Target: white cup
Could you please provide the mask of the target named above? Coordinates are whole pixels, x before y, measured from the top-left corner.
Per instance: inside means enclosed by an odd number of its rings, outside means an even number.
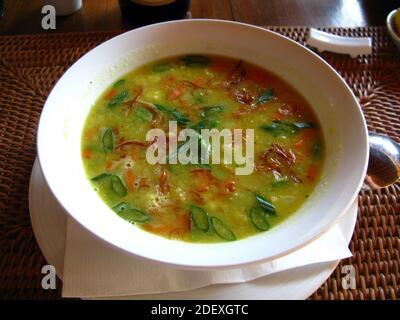
[[[44,5],[51,5],[55,7],[57,17],[58,16],[63,16],[68,15],[79,10],[82,6],[82,0],[45,0],[43,1]]]

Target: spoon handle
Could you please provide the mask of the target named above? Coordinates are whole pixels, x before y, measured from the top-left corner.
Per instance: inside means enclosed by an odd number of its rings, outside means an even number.
[[[354,58],[360,55],[370,55],[372,52],[372,39],[368,37],[349,37],[339,36],[312,28],[311,28],[307,37],[307,44],[311,46],[316,48],[320,52],[328,51],[336,53],[344,54],[348,54]]]

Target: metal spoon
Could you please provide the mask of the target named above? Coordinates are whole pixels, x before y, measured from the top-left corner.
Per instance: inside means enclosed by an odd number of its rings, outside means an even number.
[[[365,182],[371,189],[380,189],[391,185],[398,181],[400,177],[400,145],[390,138],[380,134],[369,132],[369,145],[370,151],[368,167]]]

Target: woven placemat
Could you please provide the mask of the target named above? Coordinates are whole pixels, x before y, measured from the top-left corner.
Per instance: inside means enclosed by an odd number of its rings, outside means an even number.
[[[70,65],[86,52],[100,43],[114,36],[120,32],[104,32],[100,33],[78,33],[24,36],[0,36],[0,298],[18,299],[23,298],[61,298],[61,282],[55,290],[43,290],[41,286],[41,269],[46,263],[36,243],[29,219],[28,202],[28,188],[31,169],[36,155],[35,138],[39,116],[47,95],[55,83]],[[400,225],[400,183],[378,191],[360,192],[357,224],[350,246],[354,257],[343,260],[331,276],[310,298],[315,299],[400,299],[400,293]],[[386,134],[400,142],[400,54],[395,48],[383,26],[351,29],[326,28],[326,30],[340,35],[359,36],[369,36],[373,38],[373,56],[354,59],[344,56],[326,53],[322,55],[346,80],[357,96],[363,108],[370,130]],[[274,30],[304,44],[307,28],[285,27],[273,27]],[[344,289],[342,283],[344,265],[353,266],[356,274],[356,289]]]

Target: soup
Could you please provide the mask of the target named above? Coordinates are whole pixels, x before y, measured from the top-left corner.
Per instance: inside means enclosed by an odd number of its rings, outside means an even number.
[[[167,59],[142,66],[115,82],[98,100],[88,115],[82,134],[82,158],[85,169],[94,189],[109,207],[122,218],[146,231],[172,239],[198,243],[207,243],[237,240],[269,230],[295,212],[306,201],[319,179],[324,157],[324,140],[318,121],[305,99],[282,79],[252,64],[221,56],[187,55]],[[147,149],[154,143],[145,139],[150,129],[158,128],[168,131],[170,121],[176,121],[178,129],[190,128],[197,132],[201,143],[203,129],[252,129],[254,136],[254,170],[248,175],[237,175],[235,169],[241,165],[237,163],[173,164],[169,161],[165,164],[150,164],[146,156]],[[186,143],[178,142],[178,148]],[[169,158],[174,150],[168,150]],[[243,142],[249,137],[243,135]],[[172,139],[171,133],[167,138]]]

